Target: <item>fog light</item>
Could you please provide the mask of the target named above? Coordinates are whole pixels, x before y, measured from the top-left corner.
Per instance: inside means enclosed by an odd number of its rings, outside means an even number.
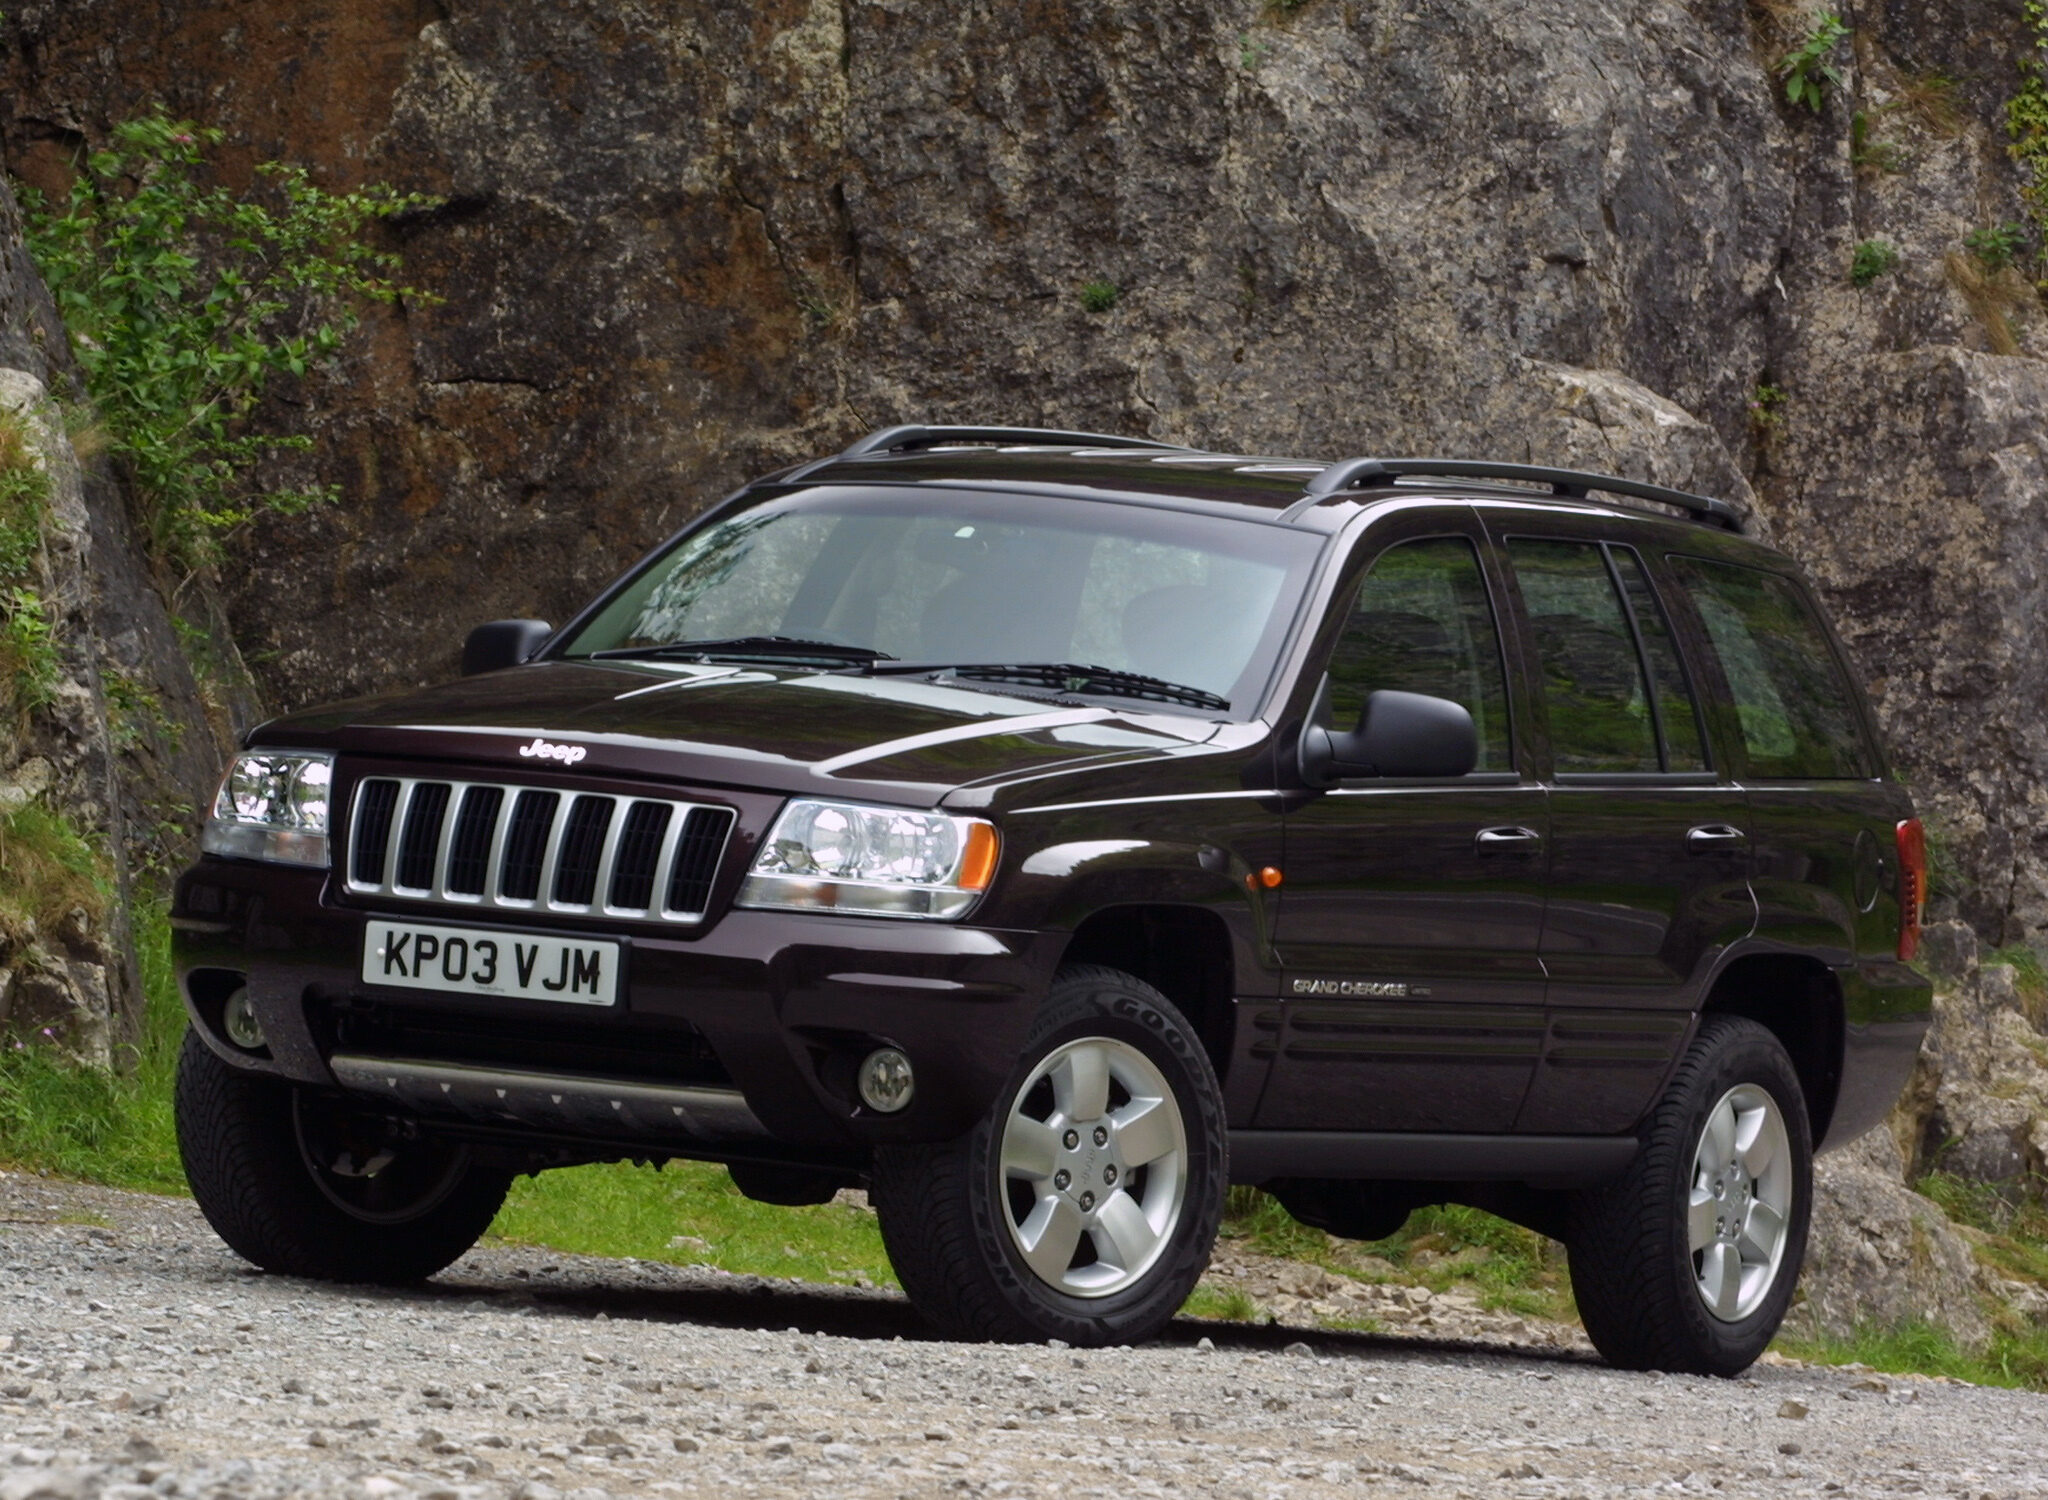
[[[265,1037],[246,988],[241,987],[232,992],[224,1003],[222,1021],[224,1030],[235,1045],[249,1051],[256,1051],[265,1047]]]
[[[907,1107],[915,1090],[911,1062],[904,1053],[894,1048],[882,1048],[870,1053],[860,1066],[858,1077],[858,1090],[863,1102],[879,1113],[895,1113]]]

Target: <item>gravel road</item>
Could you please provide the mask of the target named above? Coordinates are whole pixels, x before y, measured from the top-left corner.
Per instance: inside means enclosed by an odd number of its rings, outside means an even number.
[[[623,1495],[875,1496],[1340,1495],[1522,1496],[1928,1494],[1980,1497],[2048,1494],[2048,1398],[1950,1383],[1770,1364],[1735,1382],[1611,1373],[1580,1351],[1494,1337],[1465,1341],[1185,1322],[1160,1346],[1112,1351],[970,1346],[932,1341],[899,1297],[496,1245],[481,1247],[427,1287],[395,1293],[313,1285],[255,1273],[221,1247],[190,1204],[9,1174],[0,1177],[0,1500],[303,1495],[462,1500],[594,1500]]]

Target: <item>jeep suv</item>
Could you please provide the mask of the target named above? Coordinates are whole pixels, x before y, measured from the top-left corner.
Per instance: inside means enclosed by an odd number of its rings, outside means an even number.
[[[905,1291],[948,1334],[1090,1345],[1145,1340],[1174,1316],[1207,1262],[1229,1184],[1259,1184],[1304,1222],[1353,1239],[1389,1235],[1418,1204],[1469,1202],[1564,1239],[1587,1332],[1617,1365],[1732,1374],[1759,1355],[1787,1308],[1807,1240],[1814,1152],[1872,1128],[1898,1096],[1930,1013],[1930,989],[1911,967],[1926,882],[1922,838],[1845,660],[1789,560],[1744,537],[1725,502],[1604,476],[1470,461],[1254,459],[1071,432],[906,426],[747,486],[657,549],[563,628],[500,620],[469,637],[460,681],[289,715],[256,728],[228,770],[172,915],[191,1028],[178,1078],[178,1133],[195,1198],[229,1246],[265,1268],[305,1276],[388,1282],[432,1275],[474,1243],[517,1173],[612,1159],[719,1161],[749,1197],[796,1205],[864,1183]]]

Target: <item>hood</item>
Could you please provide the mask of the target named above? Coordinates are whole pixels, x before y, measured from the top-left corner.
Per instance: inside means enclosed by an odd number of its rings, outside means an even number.
[[[880,797],[890,801],[932,804],[957,789],[1072,772],[1083,768],[1195,752],[1225,727],[1199,718],[1048,701],[903,677],[645,661],[536,663],[414,691],[345,702],[275,719],[251,732],[250,744],[337,750],[345,754],[453,761],[499,773],[563,770],[742,788]]]

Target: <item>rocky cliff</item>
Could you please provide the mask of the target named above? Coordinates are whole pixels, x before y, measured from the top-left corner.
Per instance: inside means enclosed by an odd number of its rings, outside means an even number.
[[[1002,420],[1132,431],[1222,448],[1314,454],[1433,451],[1579,463],[1734,496],[1809,566],[1835,610],[1939,839],[1942,907],[1985,945],[2048,939],[2048,647],[2042,634],[2048,511],[2048,336],[2029,280],[1966,247],[1969,235],[2028,217],[2001,120],[2030,40],[2014,3],[1856,0],[1819,109],[1789,103],[1772,66],[1819,18],[1792,0],[1521,0],[962,0],[765,0],[749,7],[667,0],[19,0],[8,7],[1,137],[11,172],[54,185],[70,152],[152,101],[224,128],[246,155],[311,161],[331,184],[377,178],[444,198],[391,230],[408,281],[444,297],[382,315],[354,345],[343,393],[287,415],[318,436],[304,476],[342,484],[345,504],[262,532],[227,579],[237,631],[281,705],[445,674],[471,622],[510,613],[561,617],[626,560],[743,477],[894,420]],[[2042,1170],[2042,1142],[2024,1122],[2008,1132],[2022,1170]],[[1906,1131],[1911,1169],[1926,1165],[1925,1132]]]
[[[0,180],[0,424],[20,441],[10,459],[35,474],[37,541],[22,576],[5,582],[25,594],[49,638],[47,678],[32,695],[20,692],[11,651],[0,687],[0,1038],[43,1034],[85,1061],[108,1067],[138,1021],[140,1001],[127,898],[138,861],[185,842],[194,807],[217,773],[219,749],[205,694],[194,678],[135,532],[117,475],[105,462],[81,462],[69,425],[80,413],[62,328],[22,245],[19,211],[9,186]],[[9,616],[24,606],[10,596]]]

